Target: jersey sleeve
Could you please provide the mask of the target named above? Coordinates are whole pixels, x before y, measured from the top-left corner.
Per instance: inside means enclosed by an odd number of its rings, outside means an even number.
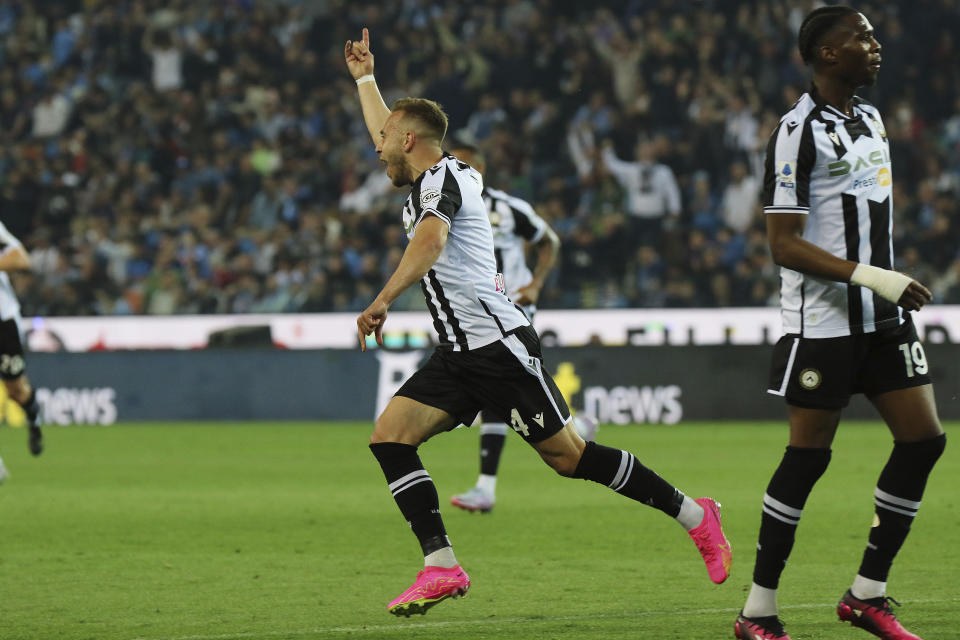
[[[420,214],[417,219],[416,224],[426,217],[433,216],[438,217],[450,227],[462,206],[462,196],[460,186],[455,178],[450,172],[449,168],[444,166],[435,171],[433,169],[429,170],[422,180],[416,199],[420,209]]]
[[[782,120],[771,136],[766,152],[762,200],[765,213],[788,213],[805,214],[809,213],[809,197],[810,177],[816,154],[810,123],[793,120],[788,116]]]
[[[514,221],[514,228],[517,235],[528,242],[535,243],[540,241],[544,235],[548,224],[536,213],[530,204],[517,198],[513,198],[508,202]]]

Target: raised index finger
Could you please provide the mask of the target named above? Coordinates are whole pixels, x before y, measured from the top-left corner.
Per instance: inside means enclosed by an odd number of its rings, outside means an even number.
[[[365,26],[362,30],[362,40],[364,44],[367,48],[369,50],[370,43],[369,32]]]

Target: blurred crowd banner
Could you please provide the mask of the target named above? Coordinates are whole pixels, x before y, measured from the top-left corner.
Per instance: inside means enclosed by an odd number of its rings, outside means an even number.
[[[30,351],[70,351],[77,352],[146,349],[185,350],[214,347],[275,346],[287,349],[352,349],[357,347],[356,313],[328,313],[324,314],[261,314],[237,315],[74,317],[28,318],[23,322]],[[546,346],[602,345],[607,346],[708,345],[730,344],[745,345],[773,344],[780,335],[781,328],[779,308],[725,308],[721,309],[653,309],[545,310],[537,313],[536,326]],[[389,314],[384,338],[389,349],[429,348],[434,333],[430,316],[425,312],[399,312]],[[914,315],[921,336],[927,343],[960,343],[960,306],[935,305]]]
[[[370,423],[399,386],[430,355],[431,349],[361,351],[338,349],[313,350],[249,349],[32,353],[28,368],[48,424],[111,424],[118,421],[189,420],[344,420]],[[770,347],[766,345],[639,346],[635,347],[545,347],[546,364],[569,403],[606,424],[652,423],[675,424],[687,420],[784,420],[783,399],[766,393]],[[960,345],[943,343],[926,345],[942,418],[959,419]],[[844,415],[848,417],[876,417],[865,401],[856,398]]]

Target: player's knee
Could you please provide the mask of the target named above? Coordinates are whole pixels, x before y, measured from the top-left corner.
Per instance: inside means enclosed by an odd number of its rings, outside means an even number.
[[[4,380],[8,396],[16,402],[21,404],[25,402],[29,399],[31,392],[31,387],[24,375],[11,380]]]
[[[394,442],[419,446],[422,442],[422,438],[421,434],[414,430],[397,421],[381,416],[376,422],[372,433],[370,437],[370,444],[374,444],[382,442]]]
[[[552,452],[540,452],[541,458],[559,475],[565,477],[572,477],[577,467],[580,458],[567,451],[554,453]]]

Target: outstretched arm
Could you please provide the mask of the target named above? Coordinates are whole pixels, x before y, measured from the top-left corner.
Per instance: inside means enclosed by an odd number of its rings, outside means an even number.
[[[345,47],[345,58],[348,69],[353,77],[358,83],[358,90],[365,122],[374,144],[378,144],[383,126],[390,114],[390,110],[385,103],[373,77],[374,63],[374,57],[370,49],[369,30],[363,27],[361,42],[347,40]]]

